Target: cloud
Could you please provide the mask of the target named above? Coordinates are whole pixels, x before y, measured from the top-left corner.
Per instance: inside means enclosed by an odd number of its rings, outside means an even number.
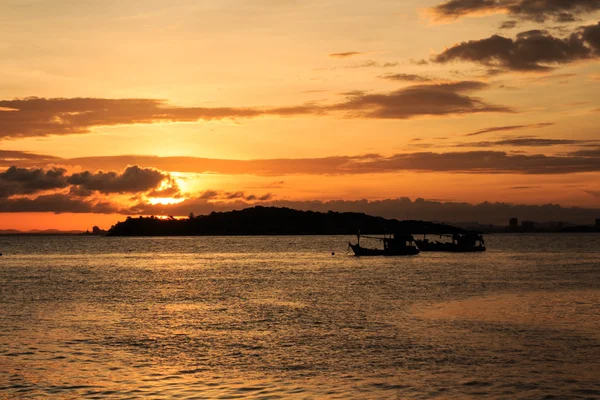
[[[515,39],[506,38],[499,35],[494,35],[488,38],[479,40],[473,40],[454,45],[431,59],[437,63],[446,63],[456,61],[464,61],[478,63],[488,67],[501,68],[505,70],[524,71],[543,71],[551,69],[551,66],[570,63],[575,61],[596,58],[600,55],[600,22],[599,24],[583,27],[566,38],[558,38],[543,30],[532,30],[519,33]]]
[[[522,154],[516,152],[492,151],[415,152],[401,153],[389,156],[374,154],[351,156],[336,156],[319,158],[242,160],[187,157],[161,157],[144,155],[87,157],[60,160],[60,165],[66,167],[75,167],[91,170],[121,170],[129,165],[158,168],[163,171],[175,171],[185,173],[198,173],[232,175],[276,176],[295,175],[352,175],[406,171],[421,172],[438,172],[484,174],[563,174],[600,171],[600,150],[591,149],[573,152],[560,155]]]
[[[0,139],[5,138],[31,137],[91,133],[91,127],[176,122],[190,122],[242,118],[252,118],[264,115],[291,115],[317,113],[315,109],[308,105],[262,109],[257,108],[205,107],[180,107],[169,105],[165,100],[151,99],[110,99],[88,98],[31,98],[0,101],[0,107],[8,107],[18,111],[0,112]]]
[[[146,99],[103,99],[83,98],[61,99],[28,98],[19,100],[0,100],[0,106],[9,106],[19,111],[0,112],[0,139],[54,135],[63,135],[89,133],[93,127],[174,122],[194,122],[200,120],[216,120],[228,118],[250,118],[268,115],[283,116],[306,115],[322,115],[334,112],[353,111],[346,117],[377,118],[409,118],[422,115],[439,115],[481,112],[509,112],[509,108],[489,105],[481,100],[467,96],[463,93],[486,89],[488,84],[472,81],[464,81],[437,85],[417,85],[401,89],[391,93],[373,94],[368,95],[360,92],[341,103],[333,104],[304,104],[288,107],[266,108],[216,108],[182,107],[170,106],[164,100]]]
[[[600,158],[600,145],[599,147],[592,149],[588,149],[575,151],[573,152],[567,153],[568,156],[576,157],[593,158]]]
[[[518,24],[518,22],[513,20],[508,20],[510,21],[505,21],[500,24],[499,29],[511,29],[515,28]]]
[[[570,22],[575,20],[578,16],[600,10],[600,0],[450,0],[426,10],[434,21],[452,21],[464,17],[477,16],[500,13],[506,13],[516,18],[538,22],[544,22],[549,19],[559,22]]]
[[[473,151],[469,152],[456,152],[438,153],[426,152],[399,154],[389,157],[382,157],[370,160],[356,160],[350,161],[341,167],[355,173],[378,173],[405,170],[416,171],[491,174],[507,173],[526,174],[563,174],[581,172],[595,172],[600,171],[600,158],[565,157],[553,156],[548,156],[540,154],[532,155],[515,155],[497,151]]]
[[[271,200],[266,196],[261,205],[267,206],[286,207],[302,210],[349,212],[362,212],[372,215],[389,218],[455,222],[476,221],[483,223],[507,224],[509,218],[516,217],[523,220],[546,221],[565,221],[577,223],[592,224],[599,210],[582,208],[568,208],[553,204],[539,205],[524,205],[486,202],[478,204],[438,201],[419,198],[412,200],[406,197],[373,201],[363,200],[350,201],[342,200],[323,201],[319,200],[299,201]],[[209,201],[200,197],[187,200],[183,203],[168,205],[140,203],[128,208],[122,208],[108,202],[74,198],[61,194],[41,196],[35,199],[22,198],[18,199],[0,199],[0,212],[100,213],[105,214],[118,213],[124,215],[173,215],[186,216],[191,212],[197,215],[208,214],[212,212],[237,210],[253,206],[257,203],[242,200],[230,201]],[[592,190],[586,192],[595,197],[598,193]]]
[[[432,78],[420,75],[414,74],[399,73],[397,74],[388,74],[380,76],[380,78],[393,81],[416,82],[429,82],[433,80]]]
[[[515,217],[523,220],[546,221],[563,221],[592,224],[599,210],[582,208],[568,208],[553,204],[539,205],[523,205],[504,203],[494,203],[486,202],[474,205],[468,203],[448,202],[418,198],[413,200],[404,197],[400,198],[371,201],[365,200],[348,201],[342,200],[323,201],[319,200],[297,201],[276,200],[260,203],[264,206],[287,207],[295,209],[323,212],[331,211],[344,212],[362,212],[367,214],[389,218],[454,222],[477,221],[481,223],[491,223],[507,225],[510,218]],[[254,205],[245,201],[227,202],[208,202],[203,200],[193,199],[183,203],[172,205],[138,205],[135,214],[148,215],[178,215],[185,216],[192,212],[197,215],[207,214],[214,212],[237,210],[249,207]]]
[[[588,140],[564,139],[554,139],[531,137],[518,137],[516,138],[511,138],[493,141],[470,142],[454,145],[454,147],[499,147],[503,146],[526,147],[542,147],[562,145],[581,145],[593,143],[598,143],[598,141]]]
[[[343,68],[351,69],[374,68],[390,68],[398,66],[400,64],[397,62],[389,62],[381,63],[377,61],[373,60],[367,60],[365,61],[360,63],[348,65],[344,66]]]
[[[329,57],[336,58],[347,58],[364,54],[363,52],[350,51],[348,52],[333,53],[329,54]]]
[[[68,183],[84,190],[95,191],[105,194],[120,193],[135,193],[146,192],[157,188],[165,181],[169,181],[170,186],[175,185],[169,174],[163,172],[153,168],[143,168],[136,165],[126,168],[121,174],[114,172],[101,172],[94,173],[87,171],[71,175],[67,180]],[[168,194],[173,196],[173,193]]]
[[[23,161],[30,161],[34,160],[39,161],[55,161],[60,158],[48,155],[38,154],[22,151],[4,150],[0,150],[0,165],[5,164],[9,164],[16,161],[18,162]]]
[[[600,198],[600,191],[588,190],[584,190],[584,192],[594,197],[599,198]]]
[[[490,105],[479,99],[466,95],[469,93],[482,90],[488,87],[486,83],[475,81],[460,81],[451,83],[411,86],[386,94],[363,94],[349,97],[347,101],[329,107],[330,110],[347,112],[346,117],[389,119],[405,119],[425,115],[434,116],[464,114],[487,112],[513,112],[509,107]]]
[[[68,185],[65,174],[66,170],[57,168],[45,171],[41,169],[34,169],[20,168],[13,166],[0,173],[0,198],[7,197],[14,195],[28,195],[48,190],[66,188]]]
[[[44,195],[33,198],[0,198],[0,213],[31,212],[75,213],[100,213],[104,214],[121,213],[120,208],[106,201],[98,201],[79,198],[60,193]]]
[[[554,123],[535,123],[537,124],[518,125],[506,126],[502,126],[487,128],[469,133],[464,136],[474,136],[483,134],[488,133],[504,131],[511,131],[524,129],[535,128],[541,128],[554,125]]]
[[[398,198],[372,201],[364,200],[349,201],[341,200],[323,201],[319,200],[299,201],[273,200],[270,194],[259,196],[247,194],[248,199],[223,200],[219,197],[227,192],[210,190],[195,198],[188,199],[181,203],[166,205],[140,202],[132,206],[119,206],[104,199],[74,197],[68,194],[60,193],[39,196],[35,198],[0,198],[0,213],[35,212],[119,214],[126,215],[177,215],[186,216],[191,212],[197,215],[208,214],[214,211],[223,211],[238,210],[260,204],[266,206],[288,207],[301,210],[351,212],[360,212],[388,218],[426,220],[453,222],[476,221],[483,223],[507,224],[508,219],[513,217],[538,221],[566,221],[578,223],[592,223],[599,210],[580,208],[567,208],[552,204],[542,205],[517,205],[505,203],[489,203],[473,204],[421,199]],[[583,190],[590,195],[598,196],[598,190]],[[514,187],[515,190],[534,187]]]
[[[174,180],[169,174],[153,168],[143,168],[136,165],[126,167],[122,173],[112,172],[92,172],[88,171],[67,175],[65,168],[54,168],[46,170],[39,168],[24,168],[12,166],[0,174],[0,198],[38,194],[43,192],[59,190],[69,188],[69,194],[78,197],[89,197],[96,193],[107,194],[140,193],[145,193],[149,196],[162,197],[173,197],[179,194],[179,188]]]

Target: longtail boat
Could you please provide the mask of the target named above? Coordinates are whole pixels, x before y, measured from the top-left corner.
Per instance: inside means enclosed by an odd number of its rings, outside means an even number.
[[[356,256],[398,256],[415,255],[419,254],[419,249],[415,246],[413,237],[409,234],[395,234],[388,237],[384,236],[385,237],[362,236],[364,238],[368,238],[378,240],[383,243],[383,249],[367,248],[360,246],[360,240],[361,236],[360,232],[357,236],[357,243],[355,244],[349,243],[349,247],[353,250]]]
[[[416,241],[419,250],[426,252],[430,251],[441,252],[479,252],[486,251],[485,243],[482,234],[470,232],[468,233],[457,233],[452,235],[452,241],[441,242],[439,241],[429,241],[424,234],[422,239]],[[447,235],[439,235],[442,236],[449,236]]]

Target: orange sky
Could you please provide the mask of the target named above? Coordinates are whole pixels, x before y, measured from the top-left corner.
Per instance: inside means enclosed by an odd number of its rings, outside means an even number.
[[[576,0],[561,7],[550,1],[498,0],[497,6],[465,0],[437,1],[313,1],[233,0],[225,2],[182,0],[166,4],[155,0],[87,2],[6,0],[0,4],[0,201],[0,229],[87,229],[96,224],[105,228],[127,215],[153,213],[182,215],[261,204],[281,205],[315,201],[423,198],[438,202],[497,202],[533,205],[558,203],[565,207],[600,208],[600,99],[600,7]]]

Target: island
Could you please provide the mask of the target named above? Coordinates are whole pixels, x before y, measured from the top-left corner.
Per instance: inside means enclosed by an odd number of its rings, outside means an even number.
[[[330,211],[326,213],[296,210],[288,208],[257,206],[236,211],[222,212],[213,212],[207,215],[195,216],[191,213],[188,218],[130,217],[116,224],[107,232],[107,236],[164,236],[241,235],[335,235],[368,234],[400,233],[409,234],[444,234],[465,233],[462,229],[449,225],[423,221],[402,221],[372,216],[363,213],[343,212],[344,213]]]

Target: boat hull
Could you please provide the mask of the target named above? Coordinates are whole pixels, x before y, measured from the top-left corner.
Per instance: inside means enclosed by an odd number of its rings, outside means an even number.
[[[350,243],[349,244],[356,256],[404,256],[415,255],[419,254],[419,250],[415,247],[408,246],[404,248],[400,249],[391,250],[375,249],[365,248],[358,245],[354,245]]]
[[[467,246],[463,246],[451,243],[426,243],[422,241],[418,240],[416,242],[419,249],[424,252],[456,252],[460,253],[481,252],[486,251],[485,246],[472,246],[474,247]]]

